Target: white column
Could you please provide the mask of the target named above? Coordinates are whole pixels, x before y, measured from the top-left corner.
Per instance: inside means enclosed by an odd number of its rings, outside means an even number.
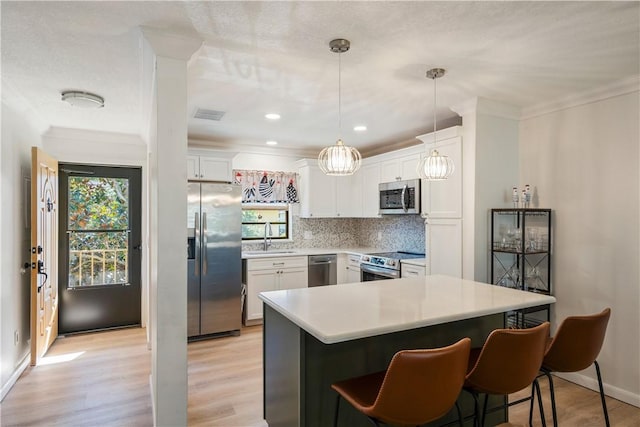
[[[464,103],[450,108],[463,118],[463,168],[464,172],[463,193],[463,278],[485,282],[490,282],[489,271],[489,212],[490,208],[510,207],[510,194],[512,186],[519,186],[519,158],[518,154],[519,122],[520,112],[519,108],[482,98],[475,98]]]
[[[142,34],[155,55],[155,69],[152,94],[149,138],[150,198],[150,317],[149,321],[152,357],[151,385],[152,391],[154,426],[187,426],[187,277],[185,253],[186,237],[186,210],[187,190],[186,167],[187,143],[187,62],[202,44],[201,40],[163,33],[143,27]]]

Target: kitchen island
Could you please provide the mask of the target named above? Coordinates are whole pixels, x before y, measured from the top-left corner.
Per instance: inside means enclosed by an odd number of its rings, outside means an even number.
[[[464,337],[471,337],[473,346],[480,347],[492,329],[504,327],[504,313],[513,310],[555,303],[554,297],[495,286],[446,276],[430,276],[260,293],[260,298],[264,303],[264,415],[269,426],[332,426],[336,395],[329,387],[335,381],[385,369],[394,353],[402,349],[438,347],[448,345]],[[367,419],[346,404],[341,406],[339,425],[369,425]],[[463,394],[461,402],[466,414],[471,412],[472,400]],[[498,423],[506,419],[506,412],[495,412],[489,421]]]

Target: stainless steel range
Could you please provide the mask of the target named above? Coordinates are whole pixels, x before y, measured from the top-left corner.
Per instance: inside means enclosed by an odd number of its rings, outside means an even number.
[[[400,261],[404,259],[421,258],[425,257],[426,254],[406,252],[388,252],[384,253],[378,253],[362,255],[360,260],[361,278],[362,281],[370,281],[400,278]]]

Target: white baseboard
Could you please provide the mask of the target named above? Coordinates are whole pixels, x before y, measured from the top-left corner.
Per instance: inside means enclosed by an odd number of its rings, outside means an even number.
[[[151,398],[152,412],[153,422],[153,426],[157,425],[156,421],[155,398],[153,387],[152,377],[153,376],[149,375],[150,396]]]
[[[15,384],[19,378],[29,365],[30,361],[30,353],[27,353],[16,369],[5,384],[3,384],[0,393],[0,402],[2,402],[11,389]]]
[[[640,395],[628,391],[605,383],[602,384],[606,395],[629,404],[640,408]],[[599,389],[597,380],[577,373],[554,373],[554,375],[576,384],[595,391],[599,393]]]

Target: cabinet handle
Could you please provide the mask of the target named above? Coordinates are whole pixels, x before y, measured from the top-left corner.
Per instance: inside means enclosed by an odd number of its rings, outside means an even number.
[[[284,266],[285,263],[283,262],[275,263],[275,262],[271,264],[274,266]]]

